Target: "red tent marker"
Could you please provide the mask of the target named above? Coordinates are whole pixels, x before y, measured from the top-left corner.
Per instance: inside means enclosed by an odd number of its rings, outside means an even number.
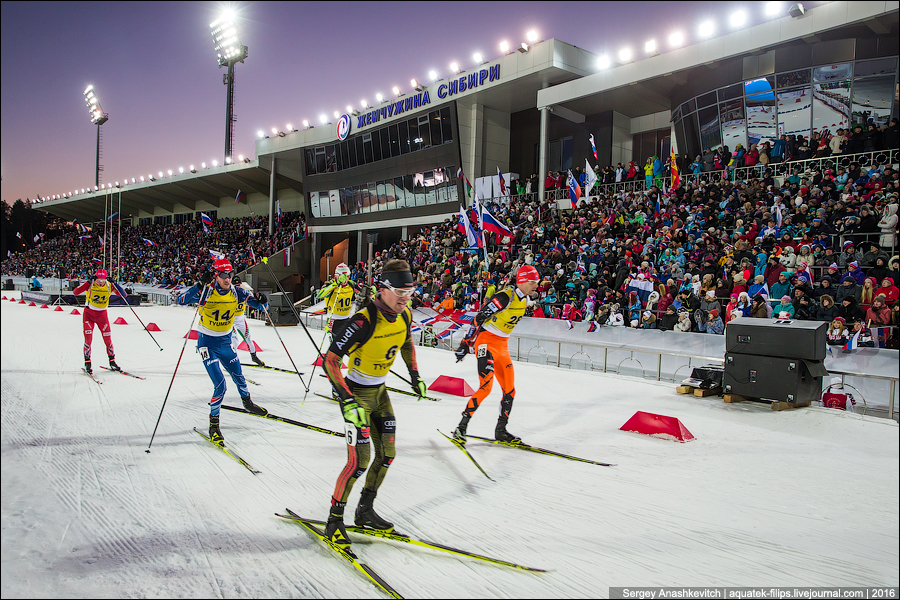
[[[430,390],[445,393],[462,397],[469,397],[476,393],[474,389],[468,385],[464,379],[457,377],[453,377],[441,375],[427,388]]]
[[[672,417],[638,411],[619,429],[626,431],[632,431],[675,441],[685,442],[695,439],[693,435],[686,429],[679,419]]]

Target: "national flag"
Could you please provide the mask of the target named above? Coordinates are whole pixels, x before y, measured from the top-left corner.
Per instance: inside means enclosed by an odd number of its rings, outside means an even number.
[[[487,208],[482,208],[481,215],[482,227],[484,231],[492,232],[504,237],[514,237],[514,235],[510,229],[492,215]]]
[[[422,329],[420,326],[416,325],[412,325],[411,330],[410,328],[410,333],[414,333],[412,334],[418,333],[422,331]]]
[[[156,243],[146,238],[141,238],[144,243],[149,246],[153,246],[157,244]]]
[[[286,267],[290,266],[291,262],[291,253],[287,247],[283,251],[284,267]]]
[[[886,347],[886,343],[889,336],[890,328],[886,326],[884,327],[870,327],[870,333],[872,338],[875,343],[875,347],[884,348]]]
[[[443,339],[451,336],[453,332],[458,330],[463,326],[458,323],[454,323],[437,335],[438,339]]]
[[[782,226],[783,217],[782,214],[782,208],[781,204],[776,203],[775,207],[776,213],[776,223],[779,228]]]
[[[599,160],[597,150],[596,148],[594,138],[592,133],[589,137],[592,149],[592,150],[595,160]]]
[[[591,321],[587,330],[587,332],[593,332],[597,330],[597,325],[596,321]]]
[[[572,203],[573,207],[577,205],[578,200],[581,196],[581,190],[580,186],[571,171],[569,169],[567,177],[567,185],[569,192],[570,199]]]
[[[597,183],[597,176],[594,170],[590,165],[586,158],[585,179],[585,186],[584,195],[589,197],[592,187]]]
[[[98,258],[94,258],[93,261],[94,262],[102,264],[103,261],[102,260]]]
[[[102,235],[98,235],[99,241],[102,249],[105,245],[104,239]]]
[[[235,203],[240,203],[245,201],[246,199],[246,194],[242,192],[243,191],[239,189],[236,194],[235,199]]]
[[[436,317],[432,316],[433,317],[427,317],[420,320],[419,323],[422,325],[426,325],[432,322],[440,320]]]
[[[653,287],[653,283],[651,280],[631,279],[625,288],[626,296],[632,291],[636,293],[642,304],[645,304],[649,298],[650,294],[654,291]]]
[[[211,227],[213,225],[213,221],[207,214],[203,213],[201,213],[201,221],[203,225],[207,227]]]
[[[295,243],[295,234],[293,231],[290,238],[290,244],[291,250],[293,250]]]
[[[93,236],[89,235],[82,235],[84,236],[79,236],[78,239],[82,241],[86,239],[89,239]]]
[[[471,184],[467,178],[464,174],[462,168],[459,168],[457,172],[458,178],[464,181],[465,187],[465,194],[467,198],[472,196],[473,189]]]
[[[116,212],[108,217],[107,221],[110,223],[114,223],[119,220],[119,212]]]
[[[680,175],[676,160],[674,148],[672,148],[670,154],[670,172],[671,178],[670,189],[675,189],[679,187],[680,183]]]
[[[19,232],[16,233],[17,238],[21,239],[22,237],[21,233]]]
[[[253,264],[257,264],[258,262],[253,248],[251,245],[250,250],[250,256],[253,263]]]
[[[501,195],[505,196],[509,194],[506,187],[506,183],[504,178],[498,165],[497,170],[497,174],[499,178],[499,183],[500,187]]]
[[[661,208],[659,198],[657,198],[655,203],[654,210],[654,218],[659,218],[661,215]]]
[[[282,212],[280,202],[278,199],[277,204],[277,228],[279,228],[280,230],[282,216]]]
[[[471,220],[468,217],[463,207],[461,205],[460,210],[458,224],[458,230],[466,235],[467,243],[469,247],[481,247],[481,240],[480,236],[477,236],[472,226]]]
[[[859,338],[862,332],[862,328],[856,332],[856,333],[843,347],[844,351],[848,352],[857,348],[859,343]]]
[[[216,260],[225,258],[225,254],[211,249],[209,251],[211,258],[216,259]]]
[[[802,263],[804,268],[801,270],[797,271],[798,274],[806,277],[809,284],[811,287],[814,282],[813,276],[810,270],[808,263]]]
[[[570,330],[574,328],[574,325],[570,319],[566,319],[565,321],[568,327],[568,330]]]
[[[40,239],[40,235],[35,235],[33,239],[34,243],[37,243]]]
[[[12,257],[11,256],[11,251],[9,250],[8,249],[7,254],[8,258]]]

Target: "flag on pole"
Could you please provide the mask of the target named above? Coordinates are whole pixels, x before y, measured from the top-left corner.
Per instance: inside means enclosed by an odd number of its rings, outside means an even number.
[[[146,238],[141,238],[144,243],[149,246],[154,246],[157,244],[154,242]]]
[[[206,214],[201,212],[201,221],[204,225],[208,226],[212,226],[213,224],[213,220]]]
[[[276,228],[280,229],[282,216],[282,212],[280,202],[278,199],[277,204],[277,224]]]
[[[858,348],[860,334],[862,333],[862,328],[856,332],[856,333],[843,347],[844,351],[848,352],[857,348]]]
[[[40,235],[35,235],[33,239],[34,243],[37,243],[40,239]]]
[[[21,233],[19,232],[16,233],[17,238],[21,239],[22,237]]]
[[[459,168],[457,172],[458,178],[464,181],[465,190],[464,190],[466,197],[472,197],[473,188],[471,184],[467,178],[464,174],[462,168]]]
[[[84,236],[79,236],[78,239],[82,241],[86,239],[90,239],[91,237],[91,235],[82,235]]]
[[[585,181],[585,186],[584,195],[589,197],[592,187],[597,183],[597,176],[594,170],[590,165],[590,164],[586,158]]]
[[[291,253],[287,247],[283,251],[284,266],[286,267],[290,266],[291,262]]]
[[[571,171],[572,170],[568,170],[567,181],[567,185],[569,192],[570,199],[574,208],[577,204],[578,200],[581,196],[581,190],[580,186]]]
[[[674,148],[672,148],[670,154],[670,189],[675,189],[679,187],[680,183],[680,175],[676,160]]]
[[[507,189],[505,180],[498,165],[497,172],[499,180],[500,189],[501,195],[505,196],[509,194]]]
[[[105,247],[105,244],[104,239],[102,235],[98,235],[99,240],[100,242],[101,248]]]
[[[808,263],[799,263],[803,266],[803,270],[798,270],[797,273],[806,277],[808,282],[811,287],[814,282],[813,276],[810,270]]]
[[[659,198],[657,198],[655,203],[654,212],[654,218],[659,218],[661,215],[661,208]]]
[[[257,264],[258,262],[253,248],[251,245],[250,250],[250,256],[253,263],[253,264]]]
[[[514,235],[510,229],[492,215],[486,207],[481,210],[481,218],[483,230],[498,234],[503,237],[514,237]]]
[[[108,217],[108,219],[107,219],[109,223],[114,223],[119,220],[119,212],[116,212]]]
[[[242,192],[243,191],[239,189],[237,192],[235,199],[235,203],[239,203],[244,202],[246,198],[246,194]]]
[[[211,258],[216,259],[221,259],[225,258],[225,254],[211,249],[209,251]]]
[[[595,160],[599,160],[597,150],[596,148],[594,138],[592,133],[589,137],[592,149],[592,150]]]
[[[482,247],[480,236],[477,236],[472,226],[471,220],[468,217],[463,207],[461,205],[458,220],[458,230],[466,235],[467,243],[468,247]]]

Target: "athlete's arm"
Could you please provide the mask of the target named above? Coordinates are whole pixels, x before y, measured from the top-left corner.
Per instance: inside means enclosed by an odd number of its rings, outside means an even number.
[[[506,289],[495,294],[484,306],[475,317],[474,322],[476,329],[480,327],[493,316],[506,308],[511,303],[511,293]]]
[[[342,357],[348,354],[359,345],[366,342],[371,334],[372,325],[363,311],[351,317],[347,326],[340,337],[333,340],[325,356],[324,369],[329,379],[335,387],[342,400],[346,401],[353,396],[341,372]]]

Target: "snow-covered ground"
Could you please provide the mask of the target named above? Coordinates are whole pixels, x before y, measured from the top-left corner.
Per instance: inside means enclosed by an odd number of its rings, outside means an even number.
[[[407,395],[392,395],[398,426],[397,457],[378,495],[376,509],[408,534],[550,571],[534,574],[390,542],[353,538],[357,553],[406,597],[604,597],[610,586],[896,586],[898,582],[898,515],[900,440],[895,421],[817,408],[772,412],[767,405],[676,395],[672,384],[516,362],[516,398],[509,429],[532,444],[618,465],[608,468],[472,441],[468,448],[496,482],[489,481],[435,429],[453,430],[466,399],[438,394],[441,402],[419,402]],[[296,524],[272,516],[286,508],[323,520],[346,451],[343,439],[223,410],[222,427],[226,442],[263,473],[254,476],[190,430],[206,427],[211,384],[189,340],[151,450],[145,453],[192,317],[192,308],[147,306],[136,309],[145,323],[157,323],[160,351],[127,308],[110,308],[111,321],[122,316],[129,324],[112,326],[118,363],[147,379],[143,381],[95,368],[101,386],[81,373],[81,317],[6,301],[2,303],[2,597],[385,597],[370,583]],[[315,375],[307,398],[298,376],[247,368],[254,400],[276,414],[335,430],[343,428],[337,406],[312,392],[328,393],[328,382]],[[683,444],[618,430],[638,410],[678,417],[697,440]],[[429,383],[443,373],[477,383],[473,356],[457,365],[449,352],[417,348],[420,370]],[[301,328],[282,327],[278,331],[301,370],[308,374],[316,352]],[[267,364],[291,368],[274,330],[254,321],[250,326]],[[497,385],[470,425],[470,433],[491,436],[501,394]],[[102,341],[95,335],[95,365],[106,365]],[[348,506],[349,523],[362,483],[357,483]],[[231,380],[225,404],[240,405]]]

